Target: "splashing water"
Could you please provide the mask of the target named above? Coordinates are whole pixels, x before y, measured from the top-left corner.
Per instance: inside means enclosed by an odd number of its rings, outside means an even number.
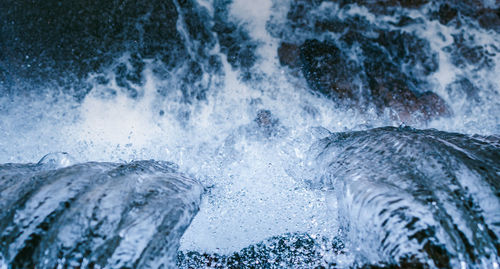
[[[450,109],[451,115],[412,122],[413,127],[468,134],[494,135],[500,133],[500,82],[496,76],[500,71],[500,35],[493,29],[481,27],[463,10],[447,25],[432,17],[441,4],[430,3],[417,8],[396,7],[395,12],[379,12],[362,3],[345,5],[344,1],[309,3],[305,1],[175,1],[144,3],[133,17],[114,31],[126,33],[103,37],[103,45],[91,38],[77,41],[99,46],[88,54],[110,60],[95,61],[91,56],[59,68],[58,63],[67,60],[52,57],[54,63],[43,65],[43,58],[52,51],[20,59],[13,48],[16,44],[8,27],[4,31],[6,51],[0,58],[0,91],[0,162],[36,162],[48,152],[67,152],[74,158],[71,163],[91,161],[122,162],[145,159],[173,161],[185,172],[200,180],[206,189],[200,211],[182,238],[180,250],[226,255],[274,236],[289,233],[302,233],[333,238],[344,228],[340,214],[351,214],[337,205],[338,194],[313,186],[305,180],[323,176],[326,172],[320,164],[308,163],[309,148],[317,140],[336,132],[363,130],[384,126],[399,126],[402,120],[386,108],[381,111],[370,105],[348,105],[312,90],[308,75],[280,63],[278,48],[283,40],[299,44],[311,39],[333,43],[353,62],[360,63],[370,57],[360,41],[347,46],[341,35],[351,31],[370,41],[382,31],[402,31],[426,42],[428,57],[436,59],[436,69],[425,74],[424,61],[405,50],[408,59],[399,61],[397,52],[390,58],[421,92],[430,91],[440,96]],[[359,29],[321,30],[317,26],[335,19],[348,23],[359,22]],[[349,79],[359,84],[360,99],[367,98],[366,71],[348,74]],[[152,36],[159,24],[171,28],[172,36]],[[70,160],[62,155],[47,159],[50,165],[66,165]],[[28,75],[37,61],[45,73],[34,79]],[[83,76],[75,78],[65,72],[78,64]],[[176,16],[155,17],[162,8],[173,12]],[[495,1],[484,1],[485,8],[499,9]],[[292,14],[302,6],[305,11],[295,21]],[[366,258],[370,262],[393,262],[377,257]],[[16,11],[8,11],[12,25],[16,23]],[[469,169],[462,168],[461,174],[471,173]],[[389,188],[380,191],[391,193],[395,191]],[[118,9],[110,9],[119,18]],[[60,75],[62,81],[51,81]]]

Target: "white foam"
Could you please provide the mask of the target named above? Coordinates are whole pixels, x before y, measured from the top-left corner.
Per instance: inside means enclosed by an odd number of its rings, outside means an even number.
[[[0,162],[35,162],[48,152],[62,151],[70,153],[78,161],[128,161],[136,159],[152,159],[174,161],[184,171],[195,175],[209,189],[199,213],[182,239],[181,249],[211,252],[231,252],[270,236],[297,231],[329,235],[336,232],[336,218],[327,207],[323,193],[312,191],[302,184],[300,173],[291,173],[290,166],[299,167],[313,139],[311,127],[322,126],[331,131],[342,131],[397,124],[385,116],[376,116],[374,112],[362,113],[353,109],[337,108],[331,100],[311,94],[302,80],[288,76],[279,65],[276,54],[278,41],[270,37],[266,30],[266,22],[274,12],[286,12],[287,8],[276,7],[281,3],[261,0],[252,2],[237,0],[231,5],[231,16],[245,24],[251,36],[262,44],[258,51],[260,58],[255,69],[262,73],[262,79],[245,83],[238,80],[238,73],[232,70],[222,54],[225,75],[225,87],[208,90],[207,100],[185,105],[169,98],[158,99],[155,90],[164,84],[152,75],[150,65],[144,72],[146,84],[140,88],[145,95],[136,101],[128,98],[114,85],[109,86],[118,92],[116,97],[105,99],[98,96],[98,85],[85,99],[81,105],[64,99],[35,100],[26,102],[4,100],[0,102],[7,107],[0,115]],[[444,87],[458,75],[466,72],[451,65],[447,55],[440,49],[450,43],[452,30],[429,21],[426,31],[421,33],[439,53],[440,68],[434,77],[437,92],[451,104],[455,113],[455,117],[433,121],[429,126],[443,130],[487,134],[499,132],[499,97],[490,93],[498,90],[499,67],[483,72],[475,81],[485,80],[484,85],[491,84],[493,89],[482,96],[482,106],[471,110],[470,116],[460,112],[470,104],[457,102],[446,94]],[[268,109],[279,121],[282,132],[278,136],[269,138],[259,130],[253,119],[260,109]],[[499,44],[498,35],[489,38],[486,33],[477,32],[485,43]],[[372,19],[366,9],[354,8],[351,12],[363,14]],[[189,112],[189,121],[179,120],[179,113]],[[157,112],[161,109],[165,112],[161,117]],[[499,56],[495,56],[495,62],[499,62]],[[278,18],[286,18],[282,13]]]

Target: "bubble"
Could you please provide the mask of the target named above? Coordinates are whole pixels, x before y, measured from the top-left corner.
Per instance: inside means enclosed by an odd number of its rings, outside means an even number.
[[[36,164],[47,170],[50,170],[62,168],[70,166],[76,163],[75,159],[67,153],[65,152],[56,152],[54,153],[50,153],[41,158],[39,162]]]

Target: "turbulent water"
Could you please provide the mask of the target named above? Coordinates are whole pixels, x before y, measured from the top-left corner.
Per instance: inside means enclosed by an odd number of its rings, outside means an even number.
[[[109,163],[85,163],[65,167],[60,157],[50,159],[60,161],[21,165],[9,164],[0,166],[2,201],[0,214],[1,218],[1,250],[3,258],[12,268],[56,268],[60,266],[68,267],[129,268],[133,267],[146,268],[158,268],[175,264],[179,239],[197,211],[203,188],[195,181],[179,174],[171,163],[148,161],[131,162],[125,165]]]
[[[500,225],[499,174],[500,168],[497,161],[500,157],[498,137],[469,137],[462,135],[431,130],[420,131],[409,128],[385,128],[336,134],[321,140],[314,148],[320,152],[314,161],[320,164],[322,176],[312,180],[311,184],[335,191],[339,206],[339,215],[344,219],[342,224],[347,241],[368,260],[374,262],[381,260],[391,263],[400,261],[425,263],[439,267],[460,267],[460,263],[471,264],[496,264],[498,260]]]
[[[31,186],[30,195],[43,195],[43,186],[55,188],[48,201],[66,200],[59,174],[72,169],[82,177],[123,165],[145,164],[138,160],[175,161],[179,172],[199,181],[205,189],[199,210],[181,238],[162,241],[180,248],[175,262],[171,251],[166,258],[168,267],[347,267],[499,268],[500,247],[500,79],[500,4],[493,0],[441,1],[212,0],[52,1],[5,0],[0,9],[0,164],[1,181],[0,202],[7,203],[9,214],[25,214],[25,218],[46,218],[44,211],[27,213],[24,202],[8,204],[24,195],[12,178],[39,182]],[[11,234],[8,244],[2,238],[0,267],[15,267],[32,261],[11,258],[24,241]],[[95,192],[131,193],[129,185],[84,183]],[[80,226],[57,221],[48,234],[65,237],[64,229]],[[10,233],[6,228],[18,224],[2,215],[0,234]],[[33,233],[39,219],[20,229],[23,238]],[[87,262],[101,254],[92,243],[88,243]],[[57,255],[37,253],[50,265],[38,265],[53,268]],[[95,264],[113,268],[113,252]],[[55,250],[59,239],[47,238],[42,243]],[[142,267],[134,255],[126,255],[131,267]],[[116,207],[127,207],[128,200],[116,200]],[[62,240],[77,240],[75,231]],[[136,255],[147,243],[138,242]],[[136,171],[123,176],[133,181]],[[170,207],[158,207],[166,215]],[[52,151],[62,153],[41,158]],[[53,185],[41,184],[43,178]]]

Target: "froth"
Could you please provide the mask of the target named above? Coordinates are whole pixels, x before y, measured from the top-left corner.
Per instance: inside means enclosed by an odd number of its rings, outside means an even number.
[[[231,6],[231,15],[245,25],[252,37],[261,43],[258,50],[259,60],[253,68],[259,75],[258,79],[243,82],[239,80],[239,73],[231,68],[223,54],[224,86],[211,88],[205,100],[189,103],[156,95],[158,87],[174,87],[152,75],[152,65],[144,69],[145,84],[139,87],[144,96],[132,100],[115,87],[116,97],[101,98],[97,84],[81,104],[61,97],[54,99],[42,98],[28,102],[3,99],[2,104],[8,108],[0,114],[0,162],[35,162],[48,152],[62,151],[70,153],[78,161],[128,161],[142,159],[168,160],[179,164],[181,170],[201,179],[207,190],[201,210],[182,239],[181,249],[211,252],[231,252],[271,236],[289,232],[305,232],[332,235],[337,225],[334,210],[326,208],[325,193],[310,190],[303,184],[300,171],[290,172],[290,166],[299,167],[314,138],[312,127],[321,126],[331,131],[357,130],[386,125],[400,125],[387,115],[377,115],[374,111],[360,112],[353,108],[336,106],[333,101],[310,92],[302,79],[291,76],[278,63],[276,50],[279,41],[270,37],[265,26],[273,12],[286,12],[288,1],[281,3],[262,0],[252,2],[237,0]],[[439,52],[440,69],[433,78],[434,89],[452,105],[454,116],[420,124],[414,127],[433,127],[441,130],[488,134],[499,132],[500,102],[498,96],[498,81],[495,76],[500,72],[498,65],[491,69],[473,73],[453,67],[448,54],[441,49],[452,41],[451,36],[456,30],[439,25],[435,22],[426,22],[424,30],[414,30],[431,42],[433,49]],[[467,76],[482,86],[485,91],[478,104],[473,105],[449,95],[445,87],[460,75]],[[267,134],[255,121],[260,110],[268,110],[278,121],[276,133]],[[488,32],[476,31],[479,40],[485,44],[499,44],[498,35],[488,36]],[[376,17],[363,8],[352,8],[351,13],[361,14],[375,21]],[[274,18],[287,18],[282,13]],[[113,76],[112,71],[108,71],[104,76]],[[499,56],[494,56],[495,63],[499,62]]]

